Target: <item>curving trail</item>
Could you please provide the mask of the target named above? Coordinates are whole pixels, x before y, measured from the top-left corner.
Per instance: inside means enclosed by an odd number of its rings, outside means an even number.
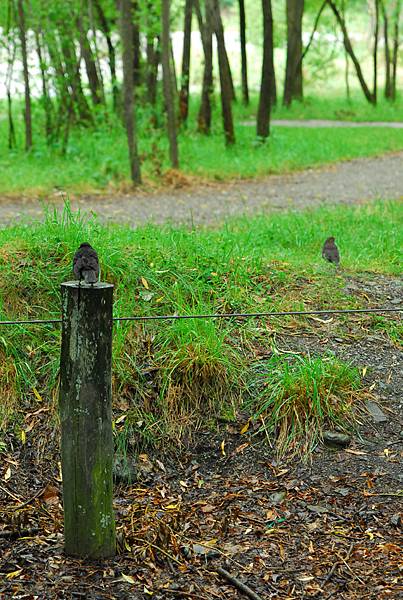
[[[403,152],[376,157],[356,159],[316,169],[311,169],[286,175],[274,175],[259,179],[207,184],[200,186],[177,189],[167,188],[152,192],[138,191],[124,195],[88,196],[72,199],[72,208],[96,212],[101,220],[124,223],[133,226],[148,222],[161,223],[168,221],[176,223],[215,224],[235,215],[285,210],[299,210],[320,205],[351,204],[376,200],[403,199]],[[42,214],[42,207],[39,201],[2,199],[0,203],[0,226],[4,226],[17,219],[38,217]],[[63,197],[49,198],[51,205],[63,207]]]

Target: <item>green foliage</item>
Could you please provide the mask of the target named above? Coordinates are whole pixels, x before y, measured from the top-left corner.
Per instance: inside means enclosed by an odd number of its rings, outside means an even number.
[[[372,271],[400,274],[403,212],[401,204],[384,202],[369,206],[326,208],[302,213],[276,214],[249,219],[237,219],[216,230],[191,230],[169,226],[132,228],[102,226],[95,217],[85,218],[66,207],[61,215],[48,210],[44,223],[22,224],[0,230],[0,319],[59,318],[59,284],[70,279],[73,254],[83,239],[92,243],[99,253],[103,279],[115,284],[114,315],[197,314],[244,311],[266,311],[309,308],[360,307],[363,300],[346,294],[344,275]],[[143,323],[116,323],[114,327],[113,368],[114,409],[116,418],[126,415],[117,425],[118,442],[123,448],[128,438],[136,449],[189,437],[201,426],[212,425],[223,415],[233,415],[256,381],[256,368],[251,368],[254,345],[270,346],[266,320],[191,320]],[[3,326],[0,332],[0,380],[3,428],[12,429],[26,411],[37,405],[37,392],[52,411],[57,397],[60,339],[58,326]],[[342,252],[342,273],[338,275],[323,262],[320,252],[323,241],[329,233],[330,224]],[[269,329],[273,332],[291,324],[307,328],[307,320],[270,320]],[[398,329],[392,318],[374,323],[394,339]],[[253,411],[260,411],[268,397],[259,395],[259,406],[254,404]],[[308,363],[311,375],[320,367],[316,362]],[[325,373],[335,364],[325,360]]]
[[[191,126],[181,132],[179,139],[182,171],[186,175],[219,179],[260,176],[271,173],[280,173],[360,156],[370,156],[383,152],[403,149],[403,130],[375,128],[345,129],[308,129],[272,127],[272,134],[266,144],[256,144],[254,117],[257,102],[254,96],[251,106],[246,109],[239,103],[236,108],[236,146],[225,149],[221,127],[217,122],[210,136],[200,136]],[[72,131],[66,150],[62,155],[62,144],[56,143],[48,147],[42,133],[44,128],[40,118],[36,119],[34,134],[35,146],[28,155],[24,151],[22,119],[18,119],[16,129],[18,149],[9,152],[7,148],[7,120],[0,120],[0,193],[7,194],[25,193],[44,194],[56,188],[81,192],[104,188],[118,189],[128,183],[128,166],[125,134],[121,122],[110,114],[107,120],[102,113],[96,120],[95,127],[90,129],[76,128]],[[384,102],[375,109],[356,99],[347,108],[343,99],[336,99],[332,101],[309,98],[302,104],[294,103],[289,111],[279,107],[273,114],[273,118],[332,118],[362,120],[392,120],[400,118],[401,99],[394,105]],[[161,181],[161,175],[169,168],[167,140],[163,129],[151,127],[152,113],[147,109],[138,110],[138,128],[142,133],[139,144],[145,179]],[[195,123],[198,104],[191,104],[190,122]],[[35,110],[40,115],[40,107],[36,105]]]
[[[258,398],[254,403],[256,412],[255,418],[260,417],[265,431],[276,438],[276,449],[281,455],[288,451],[302,451],[309,454],[321,438],[324,427],[344,429],[349,425],[353,426],[355,403],[360,383],[360,378],[358,370],[330,355],[320,358],[298,355],[286,356],[276,354],[259,368],[261,372],[260,379],[261,391]]]

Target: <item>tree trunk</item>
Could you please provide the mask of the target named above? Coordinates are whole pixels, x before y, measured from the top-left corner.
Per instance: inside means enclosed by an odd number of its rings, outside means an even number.
[[[225,42],[225,38],[223,34],[223,60],[224,58],[225,67],[228,73],[227,77],[229,82],[231,93],[231,99],[232,101],[236,101],[236,95],[235,88],[232,75],[232,72],[226,47]],[[222,24],[222,21],[220,13],[219,14],[219,19]],[[219,9],[219,4],[218,7]]]
[[[241,55],[241,69],[242,91],[242,97],[244,105],[248,105],[249,103],[248,76],[247,75],[247,63],[246,40],[246,28],[245,5],[244,0],[239,0],[240,33]]]
[[[155,41],[154,35],[152,34],[147,36],[146,56],[147,58],[147,98],[149,103],[154,107],[156,103],[157,91],[157,83],[158,67],[160,60],[159,38]]]
[[[119,107],[119,91],[116,73],[116,58],[115,49],[112,42],[111,35],[111,30],[109,24],[99,0],[93,0],[97,11],[100,24],[105,37],[108,49],[108,56],[109,68],[111,76],[112,93],[113,101],[113,107],[116,113]]]
[[[18,17],[19,33],[21,45],[23,68],[24,85],[25,109],[24,113],[25,127],[25,148],[27,152],[32,146],[32,127],[31,104],[30,88],[28,64],[28,60],[26,40],[26,35],[25,16],[23,0],[18,0],[17,4],[18,12]]]
[[[194,0],[194,6],[198,21],[202,41],[204,56],[204,67],[202,88],[201,103],[198,115],[198,132],[209,135],[211,127],[211,117],[212,113],[211,104],[211,100],[213,92],[213,55],[212,32],[212,18],[210,5],[207,2],[206,9],[205,21],[203,21],[199,0]]]
[[[365,96],[368,102],[374,105],[374,100],[373,96],[366,83],[358,60],[355,54],[346,28],[346,24],[343,18],[333,0],[328,0],[328,3],[334,14],[342,30],[344,46],[354,65],[356,72],[358,78],[362,89]]]
[[[287,49],[286,70],[283,103],[285,106],[289,106],[293,100],[301,100],[303,96],[302,56],[302,22],[304,6],[304,0],[286,0],[287,30]]]
[[[83,123],[90,123],[93,121],[91,111],[83,90],[81,81],[80,68],[81,56],[77,59],[74,41],[71,36],[71,33],[67,31],[60,31],[61,47],[65,65],[65,70],[68,76],[68,83],[71,89],[73,99],[77,108],[80,120]]]
[[[96,64],[87,35],[87,28],[84,24],[82,19],[80,17],[77,22],[80,33],[80,44],[81,54],[84,60],[92,102],[95,105],[103,104],[104,100],[102,85],[98,75]]]
[[[138,154],[135,115],[134,108],[134,84],[133,61],[133,25],[131,0],[120,0],[120,24],[122,48],[123,76],[123,98],[124,118],[127,136],[128,144],[131,179],[134,184],[141,184],[140,158]]]
[[[373,60],[373,103],[376,104],[377,100],[377,82],[378,70],[377,72],[378,64],[378,49],[379,27],[379,0],[374,0],[375,16],[374,37]]]
[[[394,29],[393,43],[392,62],[392,80],[391,84],[392,90],[392,100],[396,100],[396,93],[397,71],[398,56],[399,46],[399,29],[401,6],[401,0],[396,0],[395,10]]]
[[[139,11],[138,2],[135,0],[133,0],[132,4],[133,16],[133,24],[132,28],[133,36],[133,68],[134,84],[134,88],[138,87],[141,83],[141,50],[140,39],[139,16]]]
[[[219,8],[218,0],[208,0],[211,6],[213,21],[213,26],[216,37],[219,68],[222,114],[226,145],[233,145],[235,142],[235,138],[231,103],[232,101],[232,93],[229,68],[226,58],[224,31]]]
[[[344,47],[344,62],[345,60],[344,77],[345,81],[346,91],[347,100],[350,101],[351,95],[350,91],[349,72],[349,57],[347,52]],[[341,7],[341,11],[342,17],[345,21],[346,18],[345,13],[346,9],[345,4],[345,0],[342,0]],[[325,5],[324,3],[321,8],[321,10]]]
[[[42,90],[42,98],[45,116],[45,132],[46,138],[49,144],[53,134],[52,123],[53,108],[52,103],[49,96],[48,89],[48,84],[46,72],[47,65],[44,61],[41,44],[40,33],[35,30],[36,51],[38,56],[39,66],[41,74]]]
[[[183,124],[187,122],[189,106],[189,83],[190,67],[191,45],[191,34],[192,18],[193,0],[186,0],[185,3],[184,31],[183,48],[182,65],[181,86],[179,98],[179,105],[180,119]]]
[[[167,114],[167,124],[169,143],[170,162],[173,168],[179,168],[176,120],[172,79],[170,49],[170,0],[162,0],[162,12],[161,16],[162,22],[162,33],[161,37],[162,55],[163,83],[165,102]]]
[[[381,6],[383,18],[384,49],[385,55],[385,84],[384,95],[386,99],[390,99],[392,95],[391,78],[391,60],[389,40],[389,20],[384,1],[381,1]]]
[[[270,133],[270,123],[271,101],[272,96],[271,87],[273,84],[273,79],[270,73],[271,66],[273,61],[273,21],[271,0],[262,0],[263,22],[263,29],[264,35],[261,85],[259,103],[257,118],[257,136],[261,139],[266,139]]]
[[[173,49],[173,45],[171,37],[170,38],[170,58],[172,83],[174,94],[174,106],[178,96],[178,81],[176,71],[176,66],[174,53]]]

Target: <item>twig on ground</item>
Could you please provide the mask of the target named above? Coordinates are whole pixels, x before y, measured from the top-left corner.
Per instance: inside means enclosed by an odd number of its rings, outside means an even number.
[[[376,493],[367,493],[366,496],[387,496],[394,497],[392,496],[402,497],[403,495],[403,490],[400,490],[396,492],[388,492],[380,493],[382,492]]]
[[[140,538],[134,537],[135,538],[131,538],[135,541],[140,542],[153,548],[161,552],[171,560],[175,562],[180,565],[182,565],[181,561],[177,559],[172,555],[162,548],[157,545],[146,540]]]
[[[31,503],[32,501],[36,499],[40,496],[42,495],[46,488],[46,487],[40,490],[30,498],[26,501],[22,503],[17,506],[12,508],[13,511],[19,510],[24,507]]]
[[[0,486],[0,490],[4,492],[7,495],[15,500],[19,502],[21,502],[21,499],[15,495],[6,488],[2,486]]]
[[[262,600],[261,597],[245,584],[238,579],[234,576],[224,569],[220,567],[214,567],[215,571],[220,575],[229,581],[233,586],[253,600]]]
[[[337,554],[337,555],[340,559],[341,560],[335,562],[330,570],[328,574],[323,582],[321,587],[324,588],[327,583],[329,582],[332,577],[334,573],[336,568],[343,562],[347,565],[346,561],[350,556],[354,546],[354,543],[352,543],[349,548],[344,559]],[[322,593],[322,590],[319,592]]]
[[[3,531],[0,531],[0,538],[3,539],[8,539],[12,540],[24,537],[30,537],[35,535],[39,532],[39,528],[31,528],[33,529],[29,529],[18,531],[11,531],[7,530]]]

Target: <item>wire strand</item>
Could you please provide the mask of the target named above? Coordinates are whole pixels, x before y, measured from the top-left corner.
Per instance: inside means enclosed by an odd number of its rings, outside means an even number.
[[[343,314],[360,314],[383,313],[402,312],[403,308],[381,308],[355,309],[338,309],[299,311],[263,312],[249,313],[224,313],[202,314],[180,315],[175,314],[169,315],[148,315],[117,317],[113,317],[113,321],[140,321],[163,320],[205,319],[209,319],[216,318],[221,319],[257,317],[272,317],[299,316]],[[31,319],[33,320],[5,321],[0,321],[0,325],[50,324],[58,324],[62,323],[62,319]]]

